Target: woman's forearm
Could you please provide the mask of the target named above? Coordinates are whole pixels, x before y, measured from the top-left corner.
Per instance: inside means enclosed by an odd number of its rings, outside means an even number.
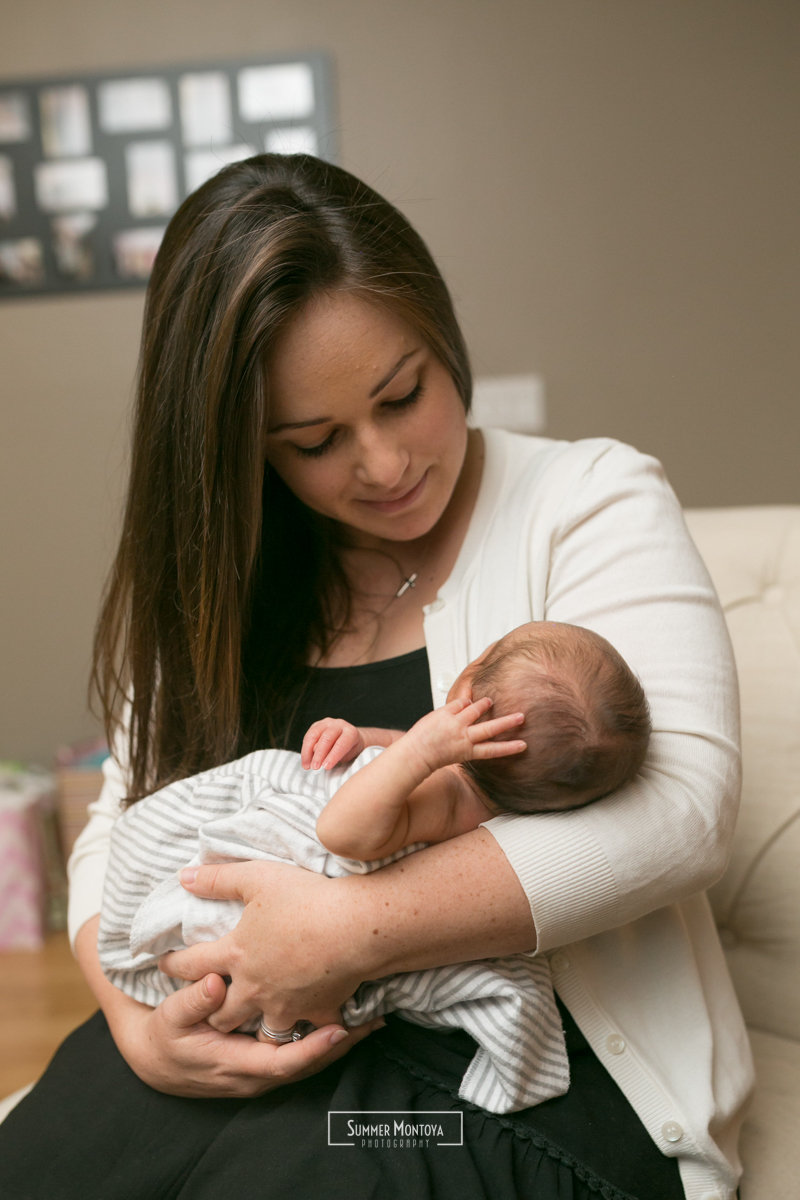
[[[315,1022],[315,1015],[342,1005],[364,981],[391,974],[535,950],[537,937],[528,899],[501,848],[486,828],[480,828],[413,854],[371,874],[331,878],[281,863],[252,861],[191,867],[181,872],[181,884],[198,897],[241,900],[246,907],[236,928],[216,942],[199,943],[159,960],[162,971],[189,982],[211,973],[232,977],[225,1001],[210,1023],[226,1032],[259,1011],[274,1028],[287,1028],[301,1017]]]
[[[130,1013],[138,1013],[145,1007],[115,987],[104,974],[100,964],[97,943],[97,937],[100,919],[99,914],[83,924],[75,939],[75,955],[87,983],[91,989],[104,1013],[112,1030]]]
[[[536,930],[526,894],[500,846],[485,828],[480,829],[413,854],[369,876],[351,876],[336,882],[353,957],[362,979],[379,977],[383,975],[535,950]]]

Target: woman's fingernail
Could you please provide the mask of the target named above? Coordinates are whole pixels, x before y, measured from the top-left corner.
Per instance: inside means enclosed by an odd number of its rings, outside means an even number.
[[[196,867],[188,867],[181,870],[179,875],[180,881],[183,885],[190,885],[195,882],[198,870]]]
[[[382,1028],[386,1026],[386,1022],[383,1018],[379,1018],[372,1022],[372,1029],[375,1030]]]
[[[348,1032],[343,1029],[338,1029],[332,1033],[329,1038],[329,1044],[333,1046],[339,1043],[343,1040],[348,1037]]]

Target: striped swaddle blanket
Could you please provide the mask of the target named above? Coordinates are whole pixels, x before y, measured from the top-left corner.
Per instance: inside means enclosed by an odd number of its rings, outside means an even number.
[[[161,953],[221,937],[236,925],[244,908],[239,902],[199,899],[181,888],[176,872],[188,865],[257,859],[288,862],[331,877],[373,871],[392,859],[366,863],[330,855],[316,838],[316,819],[333,794],[353,773],[382,752],[372,746],[351,764],[328,771],[303,771],[297,753],[267,749],[167,787],[129,808],[114,826],[100,923],[99,946],[102,969],[115,985],[132,997],[153,1007],[184,984],[161,973],[156,962]],[[547,959],[520,955],[401,974],[363,983],[342,1009],[345,1022],[353,1026],[390,1011],[428,1028],[462,1028],[480,1045],[461,1083],[460,1097],[496,1114],[517,1111],[566,1092],[569,1085],[569,1067]],[[422,847],[414,845],[393,856],[394,860]]]

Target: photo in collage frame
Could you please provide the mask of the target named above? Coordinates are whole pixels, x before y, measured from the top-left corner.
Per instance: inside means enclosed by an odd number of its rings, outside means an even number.
[[[227,164],[262,152],[310,153],[335,161],[330,62],[323,54],[306,55],[219,64],[118,72],[21,82],[0,82],[0,297],[145,286],[167,223],[183,199]]]

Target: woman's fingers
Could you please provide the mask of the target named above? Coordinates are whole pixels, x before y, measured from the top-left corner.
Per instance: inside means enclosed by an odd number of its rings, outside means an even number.
[[[467,735],[473,743],[484,742],[490,739],[517,727],[523,723],[525,719],[524,713],[518,712],[473,725],[467,731]]]
[[[205,977],[212,975],[218,977],[228,974],[228,964],[225,960],[225,938],[214,942],[200,943],[186,949],[169,953],[159,958],[159,966],[162,971],[173,978],[203,982]],[[212,1012],[219,1008],[225,998],[224,990],[218,1003],[208,1010]]]
[[[186,1030],[206,1019],[220,1008],[225,998],[226,986],[223,979],[217,974],[212,973],[171,995],[166,998],[159,1007],[160,1014],[167,1024],[177,1030]]]
[[[244,1079],[241,1086],[235,1089],[236,1094],[253,1094],[264,1090],[263,1083],[276,1086],[317,1071],[347,1052],[350,1048],[384,1023],[381,1017],[352,1029],[336,1024],[330,1024],[313,1032],[299,1042],[277,1047],[245,1037],[232,1037],[226,1044],[225,1059],[228,1070],[251,1078],[253,1082],[248,1086]],[[211,974],[166,998],[158,1008],[159,1018],[166,1024],[169,1036],[181,1037],[217,1012],[226,996],[226,985],[219,975]]]
[[[385,1023],[381,1017],[371,1022],[351,1029],[344,1029],[340,1026],[329,1026],[316,1030],[301,1040],[271,1050],[269,1065],[269,1075],[279,1086],[317,1072],[345,1054],[358,1042]],[[266,1046],[266,1043],[254,1042],[254,1046]]]
[[[255,989],[246,983],[240,985],[234,977],[228,986],[224,1002],[209,1018],[209,1024],[220,1032],[227,1033],[233,1031],[253,1016],[261,1012],[261,1002],[255,997]],[[285,1021],[267,1022],[274,1028],[285,1028],[293,1023],[293,1017]]]
[[[194,895],[212,899],[237,899],[247,903],[262,878],[260,869],[267,865],[254,859],[238,863],[214,864],[185,868],[179,872],[179,878],[183,887]],[[299,868],[287,863],[269,863],[271,871],[296,872]]]

